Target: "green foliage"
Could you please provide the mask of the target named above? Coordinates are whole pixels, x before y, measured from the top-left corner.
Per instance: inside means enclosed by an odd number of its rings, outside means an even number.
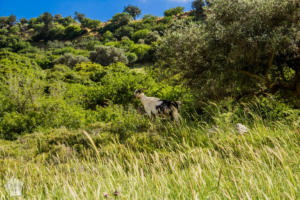
[[[0,26],[1,30],[3,28],[10,28],[15,24],[16,20],[16,16],[15,15],[11,15],[7,17],[0,17]]]
[[[113,36],[112,32],[110,31],[106,31],[103,35],[103,39],[105,42],[112,41],[114,37]]]
[[[291,126],[298,126],[300,122],[299,114],[299,110],[293,108],[289,105],[284,103],[280,100],[276,99],[272,96],[262,97],[262,96],[254,99],[245,103],[238,103],[233,101],[235,100],[231,98],[221,101],[217,104],[213,102],[206,103],[201,106],[202,112],[202,119],[209,123],[215,124],[221,128],[226,130],[226,124],[233,124],[242,123],[251,126],[258,121],[265,124],[271,124],[276,123],[287,124]]]
[[[55,61],[56,56],[51,55],[47,55],[47,56],[38,57],[36,60],[37,64],[43,69],[48,69],[53,68]]]
[[[62,25],[58,24],[56,25],[50,30],[49,31],[49,40],[60,40],[64,39],[66,31],[65,27]]]
[[[135,53],[138,57],[140,61],[141,60],[148,59],[149,57],[149,51],[151,50],[151,46],[150,46],[146,44],[135,44],[130,47],[130,51]]]
[[[101,23],[101,21],[97,20],[90,19],[86,19],[82,24],[84,28],[85,27],[88,28],[92,30],[96,30],[100,27]]]
[[[129,5],[124,8],[124,12],[126,12],[130,14],[133,18],[135,21],[137,16],[138,17],[141,13],[141,11],[137,6]]]
[[[145,39],[150,35],[151,31],[147,29],[142,29],[144,30],[135,31],[137,32],[133,33],[132,38],[134,41],[138,41],[140,39]]]
[[[299,91],[299,23],[296,6],[292,1],[231,0],[215,0],[204,6],[202,1],[194,1],[193,7],[203,17],[191,24],[193,12],[182,14],[183,9],[172,9],[165,12],[167,17],[159,18],[145,14],[142,20],[129,21],[137,15],[124,13],[116,15],[101,28],[99,21],[86,18],[84,14],[76,13],[77,23],[71,16],[64,18],[60,14],[53,16],[49,13],[43,13],[40,17],[15,23],[14,17],[0,17],[0,185],[4,185],[13,176],[25,182],[24,199],[101,199],[99,192],[119,190],[118,199],[297,199],[299,195],[299,129],[300,125],[299,110],[294,108],[300,98],[295,98],[295,91]],[[147,96],[182,102],[179,112],[182,117],[180,124],[174,123],[164,116],[151,119],[146,115],[142,103],[132,95],[137,88],[143,88]],[[248,126],[248,132],[242,135],[235,129],[238,122]],[[0,199],[10,199],[4,187],[0,187]],[[154,51],[159,61],[154,60]],[[129,61],[131,69],[125,65]],[[89,55],[92,62],[87,62]],[[274,93],[268,96],[265,92]]]
[[[127,13],[118,13],[114,15],[109,24],[106,25],[103,30],[104,30],[104,32],[108,31],[112,31],[113,32],[122,26],[128,25],[132,17]]]
[[[72,68],[73,67],[77,64],[84,62],[89,62],[89,59],[85,57],[80,55],[76,56],[73,55],[69,53],[67,53],[55,60],[55,63],[62,64],[64,64]]]
[[[122,62],[126,64],[128,63],[128,61],[124,51],[115,47],[109,46],[99,46],[95,48],[95,51],[91,52],[90,55],[90,60],[94,62],[100,63],[100,64],[105,66],[118,62]]]
[[[31,117],[33,116],[27,115],[25,116],[19,113],[15,112],[10,112],[12,113],[3,113],[5,114],[1,117],[0,128],[0,137],[4,139],[10,140],[15,139],[21,134],[19,133],[27,132],[31,132],[32,130],[35,125],[34,121],[35,119]]]
[[[64,18],[58,20],[59,23],[64,26],[67,27],[73,23],[75,22],[73,18],[70,16],[68,16]]]
[[[119,39],[120,39],[125,36],[127,37],[131,37],[132,33],[133,35],[134,29],[134,28],[127,25],[126,26],[122,26],[115,31],[114,35]]]
[[[179,7],[169,9],[165,11],[164,12],[164,16],[166,17],[175,16],[173,15],[183,14],[184,8],[179,6]]]
[[[18,35],[11,34],[7,29],[0,29],[0,48],[3,49],[7,49],[16,52],[20,51],[24,49],[29,48],[31,47],[30,43],[27,42],[22,40]]]
[[[138,56],[134,53],[129,53],[131,52],[127,53],[126,54],[129,64],[135,63],[138,59]]]
[[[75,19],[77,19],[80,23],[82,28],[88,28],[92,30],[96,30],[100,26],[101,22],[98,20],[93,20],[85,17],[85,15],[77,12],[75,12]]]
[[[88,56],[89,55],[89,51],[81,49],[74,49],[73,47],[69,46],[70,47],[66,47],[59,49],[55,49],[53,52],[54,55],[63,55],[67,53],[70,53],[76,55]]]
[[[9,77],[15,74],[23,74],[28,76],[37,75],[42,76],[42,71],[41,73],[40,68],[38,65],[34,60],[29,58],[22,55],[19,55],[15,53],[7,52],[0,52],[0,80],[4,80]]]
[[[147,15],[144,15],[142,19],[144,23],[148,23],[153,24],[151,23],[155,22],[155,19],[156,21],[158,17],[154,16],[150,14],[145,14]]]
[[[286,86],[295,84],[282,78],[283,72],[287,67],[295,70],[298,61],[295,55],[298,55],[296,48],[292,48],[300,42],[296,37],[297,33],[296,6],[295,2],[271,1],[226,1],[216,0],[210,6],[206,8],[206,18],[205,23],[193,23],[189,25],[182,23],[175,26],[173,30],[169,30],[161,42],[157,54],[161,59],[160,65],[168,69],[168,73],[173,74],[180,74],[182,81],[186,81],[191,87],[197,90],[201,99],[221,99],[227,96],[234,96],[238,98],[250,94],[262,93],[267,92],[274,93],[281,89],[285,90],[287,89],[296,92],[294,87]],[[279,73],[274,74],[275,70]]]
[[[85,31],[81,30],[80,26],[76,25],[70,25],[66,27],[65,32],[65,39],[73,39],[83,34],[84,32]]]
[[[98,38],[91,36],[86,36],[74,41],[73,42],[72,46],[79,49],[83,49],[91,51],[95,49],[95,47],[101,45],[102,43]]]
[[[204,19],[205,15],[204,13],[204,9],[203,9],[206,3],[207,5],[208,3],[209,2],[202,0],[194,0],[192,3],[192,7],[195,13],[196,18],[199,19]]]

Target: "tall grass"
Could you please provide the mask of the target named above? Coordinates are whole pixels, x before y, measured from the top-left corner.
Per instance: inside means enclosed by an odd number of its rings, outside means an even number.
[[[85,152],[84,158],[79,158],[72,153],[66,156],[66,152],[54,155],[55,163],[42,158],[45,154],[40,154],[40,159],[30,159],[27,155],[30,151],[37,152],[37,146],[29,146],[28,139],[19,140],[19,144],[14,147],[6,142],[4,147],[10,147],[19,152],[18,156],[10,156],[6,153],[2,153],[0,161],[0,199],[10,199],[3,186],[11,177],[16,177],[24,182],[23,199],[105,199],[103,195],[106,191],[109,195],[108,199],[300,199],[300,193],[300,135],[296,128],[276,123],[272,127],[268,127],[257,121],[246,135],[238,135],[229,128],[212,134],[208,134],[206,128],[173,125],[164,123],[166,130],[162,131],[170,140],[164,147],[151,151],[141,152],[129,145],[124,144],[116,140],[109,144],[110,148],[98,147],[100,156],[95,159],[92,153],[97,143],[92,144]],[[159,124],[152,127],[154,131],[162,130],[163,126]],[[92,135],[86,138],[88,144],[92,139]],[[118,196],[113,195],[114,190],[118,190]]]

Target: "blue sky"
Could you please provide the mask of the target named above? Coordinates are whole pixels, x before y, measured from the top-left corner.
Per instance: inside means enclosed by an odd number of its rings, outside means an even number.
[[[7,16],[11,14],[16,15],[18,19],[23,17],[28,18],[36,17],[45,12],[49,12],[53,14],[62,14],[64,17],[69,15],[73,16],[75,11],[86,14],[86,16],[93,19],[97,19],[102,21],[106,21],[112,17],[115,14],[123,11],[124,7],[129,4],[138,6],[142,10],[142,14],[151,14],[157,16],[162,16],[164,11],[164,10],[178,6],[185,7],[185,10],[190,10],[191,6],[191,0],[0,0],[0,16]]]

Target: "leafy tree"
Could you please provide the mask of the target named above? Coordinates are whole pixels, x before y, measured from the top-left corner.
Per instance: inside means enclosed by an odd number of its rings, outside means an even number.
[[[42,22],[43,22],[45,26],[45,30],[47,31],[49,30],[51,25],[52,25],[53,19],[53,17],[51,13],[47,12],[46,12],[42,14],[40,18]]]
[[[59,24],[58,24],[54,26],[53,26],[51,30],[49,30],[49,34],[48,39],[51,40],[60,40],[64,39],[65,35],[65,27],[63,25]]]
[[[63,18],[61,14],[55,14],[53,19],[54,21],[59,23]]]
[[[113,17],[104,27],[99,30],[100,33],[103,34],[107,31],[114,32],[119,28],[123,26],[124,26],[128,25],[132,17],[127,13],[118,13],[113,16]]]
[[[77,19],[81,24],[83,22],[86,17],[85,14],[80,13],[76,11],[75,14],[75,19]]]
[[[6,27],[10,28],[11,27],[15,24],[16,20],[16,16],[15,15],[11,15],[7,17],[0,17],[0,28],[4,28]]]
[[[199,19],[204,19],[204,11],[203,7],[205,6],[205,0],[194,0],[192,3],[192,7],[195,13],[196,18]]]
[[[58,22],[64,26],[66,27],[70,25],[75,22],[73,18],[70,16],[66,16],[68,17],[65,17],[59,20]]]
[[[28,20],[25,18],[21,18],[20,21],[21,24],[24,25],[28,23]]]
[[[114,26],[114,27],[118,28],[122,26],[127,25],[130,21],[131,16],[127,13],[119,13],[115,15],[114,15],[111,21],[111,22]]]
[[[75,14],[75,19],[76,19],[81,23],[81,27],[84,28],[89,28],[93,30],[97,29],[99,26],[101,22],[98,20],[93,20],[86,17],[85,14],[80,13],[76,11]]]
[[[166,16],[167,17],[176,15],[181,14],[184,12],[184,8],[179,6],[179,7],[169,9],[165,11],[164,12],[164,16]]]
[[[100,26],[101,22],[98,20],[94,20],[86,18],[82,21],[81,25],[82,23],[82,27],[92,29],[90,30],[95,30]]]
[[[244,0],[240,1],[222,0],[216,0],[207,8],[206,17],[206,24],[193,24],[174,30],[168,32],[162,41],[157,53],[159,57],[161,67],[167,69],[169,74],[180,74],[180,76],[191,87],[197,90],[202,97],[218,99],[228,96],[233,96],[239,98],[248,94],[258,94],[268,92],[274,93],[280,91],[285,93],[290,92],[287,96],[298,95],[298,100],[300,96],[300,67],[299,50],[300,38],[296,36],[299,32],[299,16],[297,16],[297,3],[292,1],[283,1],[279,0],[269,1],[262,1],[258,0],[250,1]]]
[[[130,14],[133,18],[135,21],[137,16],[138,17],[141,13],[141,11],[137,6],[129,5],[124,8],[124,12],[126,12]]]
[[[24,32],[27,30],[28,26],[28,20],[26,18],[21,18],[19,21],[21,22],[19,23],[20,31],[21,35],[24,35]]]
[[[16,16],[14,15],[10,15],[7,19],[7,23],[9,27],[13,26],[15,24],[16,20]]]
[[[74,39],[76,37],[80,36],[83,32],[80,27],[79,25],[69,25],[71,26],[66,27],[65,32],[65,38],[68,39]]]
[[[128,60],[125,54],[124,50],[111,46],[98,46],[100,47],[96,47],[94,51],[90,53],[90,60],[94,62],[98,63],[104,66],[105,66],[109,65],[113,63],[122,62],[126,64],[128,63]]]

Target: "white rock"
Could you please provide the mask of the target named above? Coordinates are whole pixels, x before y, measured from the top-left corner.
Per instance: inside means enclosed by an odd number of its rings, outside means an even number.
[[[236,129],[239,134],[243,134],[248,132],[248,128],[244,125],[240,123],[239,123],[237,124],[236,125]]]
[[[208,130],[208,133],[213,134],[213,133],[217,133],[219,131],[219,127],[217,126],[213,126],[212,128]]]

